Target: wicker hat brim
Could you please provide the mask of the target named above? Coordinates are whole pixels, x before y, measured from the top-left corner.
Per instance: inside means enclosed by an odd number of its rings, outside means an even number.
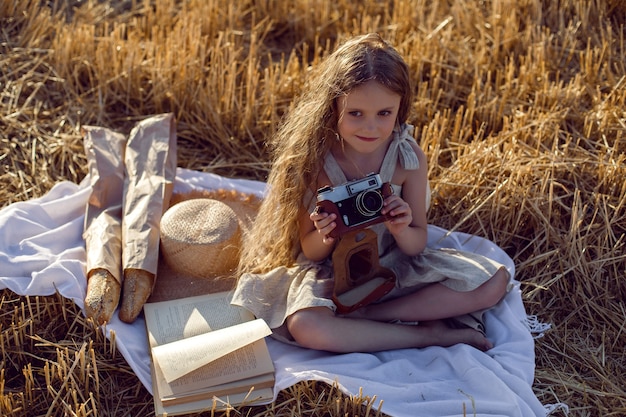
[[[232,290],[237,282],[233,277],[220,277],[200,278],[191,276],[174,271],[161,256],[160,258],[154,287],[148,302],[153,302],[184,298],[204,294]]]

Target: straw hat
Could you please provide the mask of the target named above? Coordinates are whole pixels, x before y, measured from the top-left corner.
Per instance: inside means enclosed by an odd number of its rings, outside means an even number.
[[[163,260],[175,272],[189,277],[206,278],[225,276],[229,275],[237,268],[242,237],[242,229],[247,229],[253,220],[258,205],[253,204],[259,199],[253,196],[246,199],[244,194],[225,191],[217,191],[212,193],[208,192],[200,195],[178,197],[179,203],[173,196],[173,204],[164,214],[161,220],[161,249]]]

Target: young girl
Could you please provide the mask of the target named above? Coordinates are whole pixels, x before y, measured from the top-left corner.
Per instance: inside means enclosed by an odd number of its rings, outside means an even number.
[[[444,346],[465,343],[487,351],[493,346],[485,336],[481,321],[482,311],[495,305],[505,294],[510,276],[504,267],[479,255],[451,250],[434,250],[426,247],[429,194],[426,157],[412,136],[413,127],[405,123],[413,99],[408,67],[397,51],[375,33],[350,39],[320,64],[304,92],[283,123],[273,141],[274,161],[268,180],[267,194],[252,229],[245,239],[240,265],[241,274],[233,299],[234,304],[245,307],[268,323],[277,338],[309,348],[338,352],[361,352],[435,345]],[[347,315],[339,315],[331,298],[333,287],[333,270],[330,257],[338,241],[328,236],[337,224],[336,215],[315,211],[316,191],[326,185],[337,186],[370,173],[377,173],[394,188],[394,193],[385,199],[383,213],[390,219],[371,227],[377,234],[381,266],[391,269],[398,279],[395,289],[378,301]]]

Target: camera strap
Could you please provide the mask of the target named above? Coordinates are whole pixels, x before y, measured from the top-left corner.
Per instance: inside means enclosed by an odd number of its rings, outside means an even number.
[[[337,307],[337,313],[346,314],[378,300],[389,292],[395,287],[396,277],[393,271],[380,265],[379,260],[377,237],[376,233],[370,229],[362,229],[351,231],[342,235],[333,252],[332,257],[334,276],[334,286],[332,299]]]

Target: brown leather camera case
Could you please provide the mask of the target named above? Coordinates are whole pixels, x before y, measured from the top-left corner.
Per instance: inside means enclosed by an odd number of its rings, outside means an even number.
[[[341,237],[334,250],[332,257],[334,272],[334,289],[332,298],[337,307],[337,313],[346,314],[356,310],[379,299],[394,288],[396,280],[395,274],[387,268],[380,266],[376,233],[370,229],[364,229],[350,231]]]

